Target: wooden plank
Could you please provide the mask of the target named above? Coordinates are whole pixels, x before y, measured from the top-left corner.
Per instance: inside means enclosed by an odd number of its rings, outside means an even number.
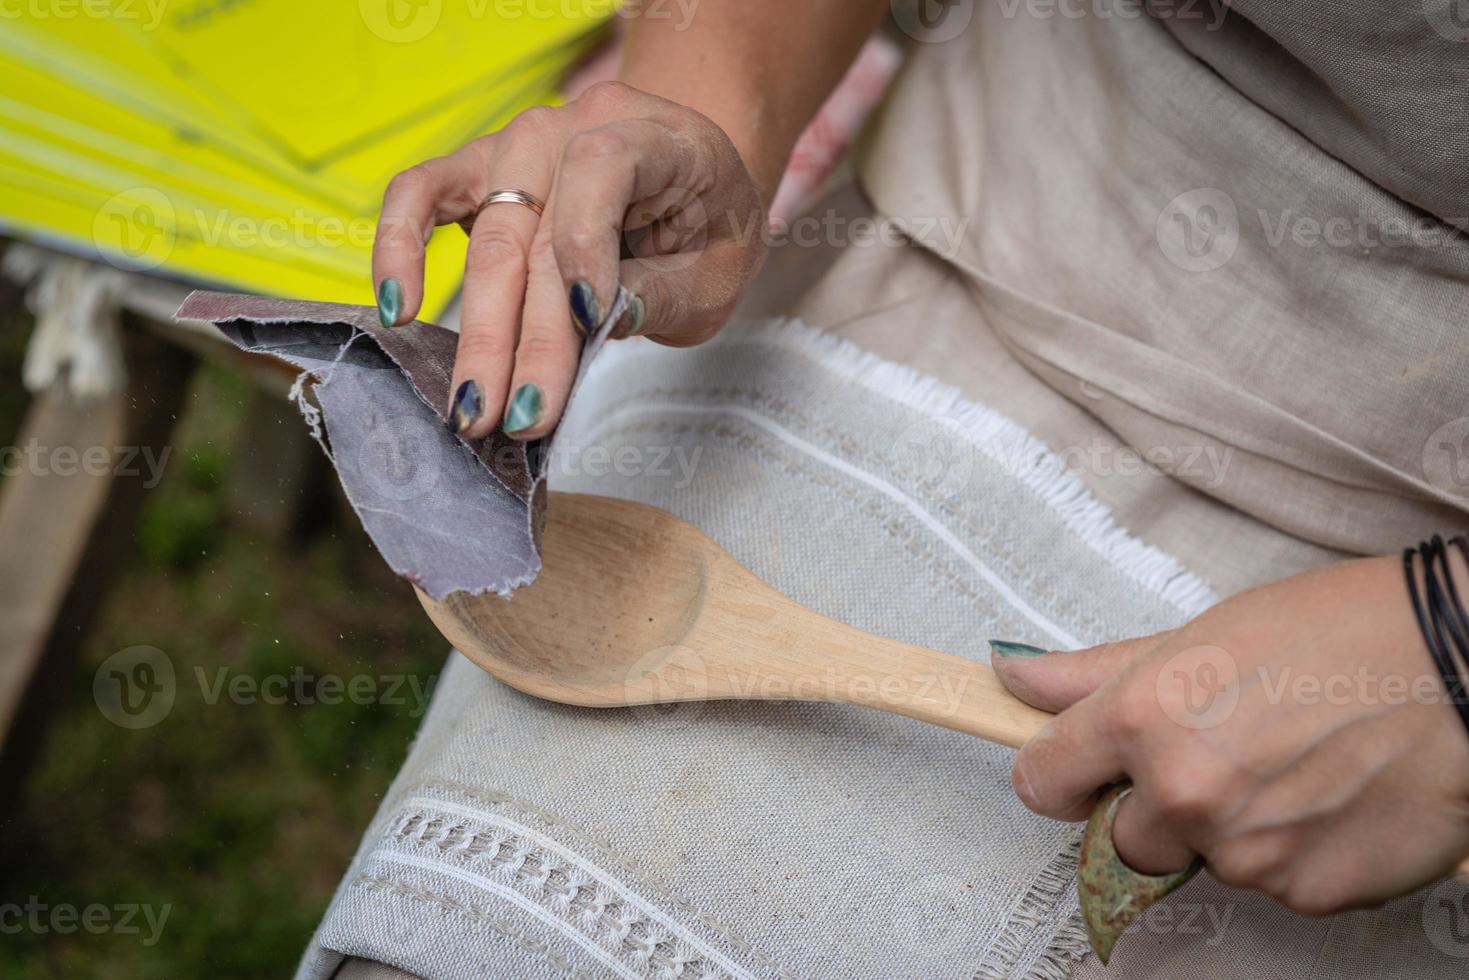
[[[0,485],[0,818],[6,811],[37,748],[58,689],[67,679],[129,539],[136,514],[150,479],[150,468],[141,462],[145,449],[156,462],[167,446],[194,362],[187,353],[135,329],[125,330],[129,380],[127,392],[82,406],[60,393],[45,393],[35,398],[15,444],[4,448],[5,479]]]

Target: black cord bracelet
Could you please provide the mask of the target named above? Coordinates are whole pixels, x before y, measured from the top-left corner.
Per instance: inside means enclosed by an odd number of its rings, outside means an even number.
[[[1469,731],[1469,699],[1458,663],[1469,663],[1469,617],[1460,601],[1448,565],[1445,545],[1441,537],[1436,535],[1429,541],[1420,543],[1417,549],[1404,549],[1403,563],[1410,599],[1426,646],[1439,671],[1450,700]],[[1423,558],[1424,589],[1419,591],[1414,558]],[[1468,559],[1469,553],[1461,537],[1455,541]]]

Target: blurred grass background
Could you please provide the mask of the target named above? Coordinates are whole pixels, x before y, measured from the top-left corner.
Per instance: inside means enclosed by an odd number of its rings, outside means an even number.
[[[220,668],[257,678],[301,670],[312,676],[412,675],[427,693],[448,652],[407,587],[390,574],[357,524],[335,506],[311,537],[288,543],[265,538],[236,518],[227,490],[242,457],[233,452],[247,425],[251,382],[229,368],[206,363],[195,374],[162,481],[148,492],[128,559],[53,715],[47,743],[0,838],[0,902],[172,906],[155,946],[144,945],[149,934],[31,932],[0,936],[0,974],[8,978],[250,978],[290,976],[369,819],[405,754],[420,719],[407,685],[403,704],[233,704],[227,696],[210,705],[201,693],[195,667],[213,683]],[[157,647],[172,657],[178,684],[174,710],[155,727],[130,732],[105,720],[92,699],[92,674],[108,655],[136,644]],[[30,315],[14,307],[0,311],[0,443],[14,445],[27,400],[19,380]]]

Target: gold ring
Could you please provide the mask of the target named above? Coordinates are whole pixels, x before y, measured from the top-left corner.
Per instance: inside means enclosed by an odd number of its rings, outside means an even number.
[[[543,214],[544,204],[534,196],[518,189],[501,189],[490,193],[480,205],[478,211],[482,211],[489,206],[498,203],[515,203],[527,207],[537,215]]]

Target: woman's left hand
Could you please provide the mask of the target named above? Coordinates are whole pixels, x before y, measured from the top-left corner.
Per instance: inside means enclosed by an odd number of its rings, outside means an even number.
[[[1019,752],[1013,771],[1014,787],[1029,809],[1060,820],[1086,819],[1099,788],[1128,777],[1135,788],[1119,805],[1113,836],[1120,857],[1142,873],[1180,870],[1200,854],[1214,876],[1227,884],[1262,890],[1302,914],[1323,914],[1380,903],[1446,875],[1469,851],[1469,736],[1449,698],[1414,618],[1399,558],[1353,560],[1283,580],[1231,597],[1177,630],[1074,652],[998,655],[993,662],[1005,686],[1026,702],[1061,714]],[[1456,553],[1454,575],[1461,588],[1469,579]]]

